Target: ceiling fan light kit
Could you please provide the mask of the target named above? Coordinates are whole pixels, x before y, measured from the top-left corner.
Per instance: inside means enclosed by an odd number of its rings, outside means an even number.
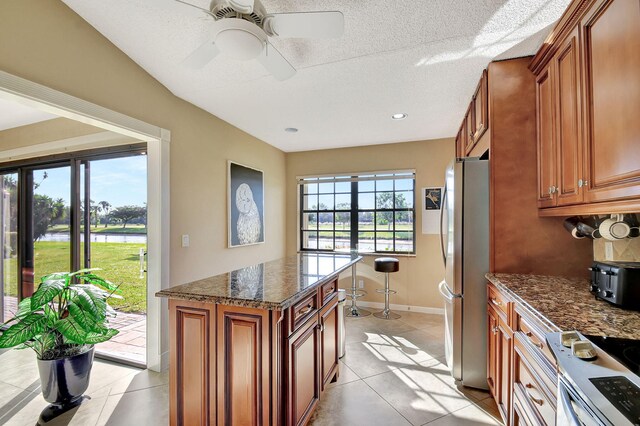
[[[233,19],[226,19],[217,23],[218,30],[215,39],[215,43],[220,52],[234,59],[243,61],[257,58],[263,50],[267,42],[267,36],[265,32],[255,25],[245,20],[235,18]]]
[[[344,29],[344,18],[341,12],[336,11],[322,12],[267,14],[259,0],[213,0],[209,11],[182,0],[175,1],[201,10],[214,19],[212,36],[184,60],[183,64],[188,68],[201,69],[214,59],[220,52],[226,57],[242,61],[256,59],[278,80],[285,80],[293,76],[297,70],[268,42],[268,37],[325,38],[336,38],[342,36]]]

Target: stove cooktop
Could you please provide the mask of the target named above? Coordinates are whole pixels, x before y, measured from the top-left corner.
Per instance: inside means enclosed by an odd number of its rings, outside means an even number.
[[[630,370],[636,375],[640,376],[640,340],[618,338],[604,337],[600,336],[584,335],[587,339],[628,368]]]

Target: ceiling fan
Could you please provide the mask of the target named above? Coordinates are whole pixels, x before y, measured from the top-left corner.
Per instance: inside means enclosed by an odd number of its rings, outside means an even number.
[[[208,40],[188,56],[184,61],[185,66],[196,69],[202,68],[221,53],[226,56],[239,60],[257,59],[275,78],[281,81],[293,76],[297,70],[269,43],[268,37],[335,38],[342,36],[344,28],[344,18],[342,13],[338,11],[268,14],[259,0],[212,0],[209,9],[202,8],[183,0],[174,0],[180,3],[196,8],[213,18],[212,34]]]

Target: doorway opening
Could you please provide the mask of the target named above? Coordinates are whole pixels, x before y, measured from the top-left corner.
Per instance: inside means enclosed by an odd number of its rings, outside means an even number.
[[[52,156],[3,164],[0,170],[2,195],[0,203],[0,245],[3,257],[0,278],[0,320],[5,321],[16,312],[17,303],[34,292],[42,277],[55,272],[74,271],[87,268],[100,268],[98,274],[120,287],[115,297],[108,301],[118,314],[109,323],[120,332],[112,340],[96,345],[95,355],[145,368],[147,359],[147,283],[146,264],[147,242],[147,166],[146,143],[142,143]]]

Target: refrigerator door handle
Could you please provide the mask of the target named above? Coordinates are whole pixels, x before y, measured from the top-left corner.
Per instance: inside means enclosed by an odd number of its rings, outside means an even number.
[[[440,215],[440,241],[441,251],[443,262],[446,269],[446,254],[444,240],[443,220],[447,197],[447,188],[445,184],[445,186],[441,204]]]
[[[439,291],[441,294],[447,301],[452,302],[457,298],[462,298],[462,294],[455,294],[451,292],[446,283],[444,280],[440,282],[439,287]]]

